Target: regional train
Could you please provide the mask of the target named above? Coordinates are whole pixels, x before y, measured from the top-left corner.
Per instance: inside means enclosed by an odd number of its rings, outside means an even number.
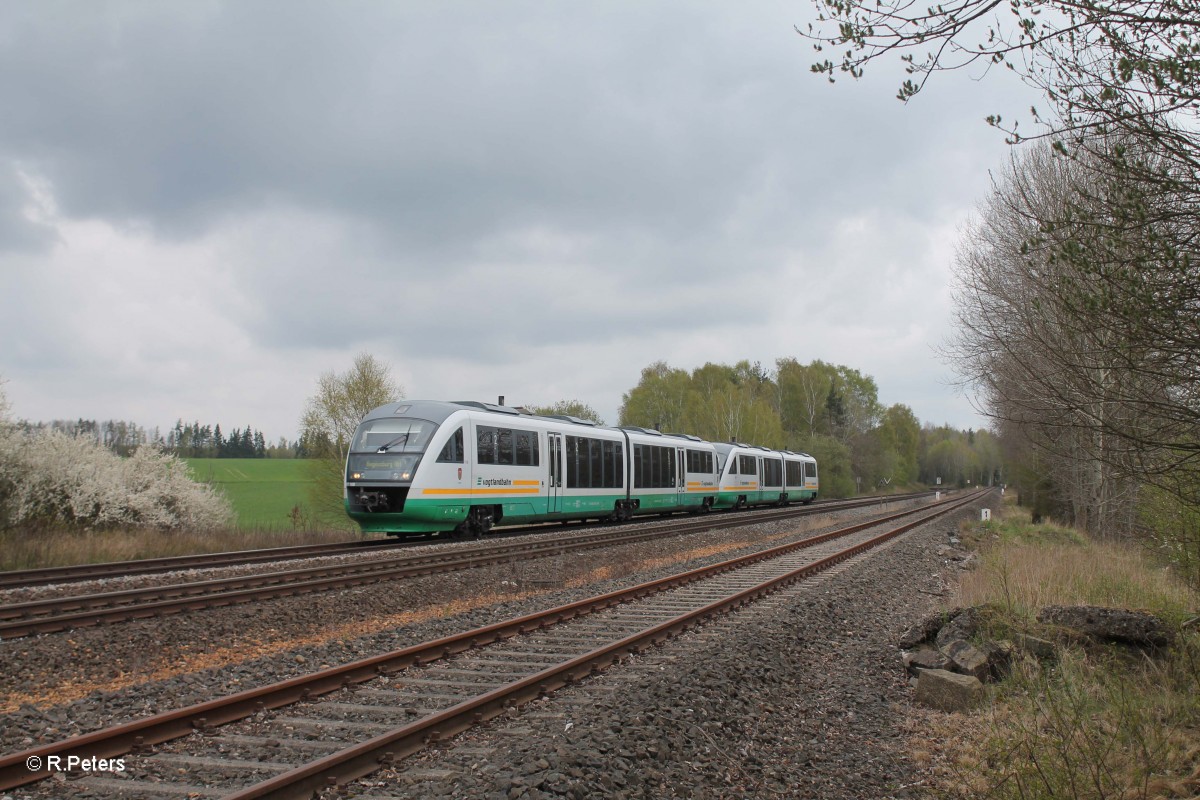
[[[365,531],[395,535],[442,534],[477,537],[501,522],[508,524],[595,519],[623,522],[637,515],[706,511],[766,504],[811,503],[818,492],[817,461],[810,455],[738,443],[712,443],[687,434],[669,434],[637,427],[609,427],[566,415],[542,416],[506,406],[475,402],[408,401],[382,405],[367,414],[354,433],[346,464],[344,500],[347,513]]]

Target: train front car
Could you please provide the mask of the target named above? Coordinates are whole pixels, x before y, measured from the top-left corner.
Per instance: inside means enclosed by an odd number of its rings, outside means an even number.
[[[438,493],[426,494],[429,485],[455,486],[470,478],[464,472],[463,423],[468,415],[466,409],[454,403],[430,402],[386,404],[369,412],[357,429],[352,441],[346,464],[344,501],[347,514],[366,532],[397,534],[452,531],[466,520],[469,508],[465,502],[445,502]]]

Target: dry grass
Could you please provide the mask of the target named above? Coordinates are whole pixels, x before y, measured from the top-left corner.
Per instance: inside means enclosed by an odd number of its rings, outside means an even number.
[[[231,529],[199,533],[180,531],[161,531],[133,529],[102,531],[11,531],[0,534],[0,570],[11,570],[128,560],[318,543],[346,541],[355,537],[345,531],[327,530]]]
[[[1181,627],[1179,644],[1168,652],[1146,653],[1139,650],[1094,644],[1060,643],[1056,660],[1018,659],[1008,680],[991,688],[991,705],[970,716],[918,711],[912,757],[930,772],[930,797],[1039,799],[1064,798],[1152,800],[1200,797],[1200,637]],[[980,547],[980,567],[963,576],[956,601],[962,605],[987,605],[994,609],[992,636],[1000,636],[1016,631],[1045,635],[1033,622],[1040,607],[1050,604],[1090,604],[1148,610],[1177,625],[1191,617],[1198,605],[1198,595],[1135,546],[1090,541],[1075,531],[1055,526],[1032,526],[1019,509],[1005,507],[992,523],[967,525],[962,535]]]
[[[1080,604],[1152,610],[1174,622],[1182,622],[1197,605],[1196,593],[1173,577],[1169,570],[1155,565],[1144,550],[1132,544],[1083,542],[1079,544],[1050,544],[1020,543],[991,547],[982,554],[979,568],[966,574],[958,587],[957,605],[966,606],[987,604],[998,605],[1015,618],[1031,621],[1043,606]]]

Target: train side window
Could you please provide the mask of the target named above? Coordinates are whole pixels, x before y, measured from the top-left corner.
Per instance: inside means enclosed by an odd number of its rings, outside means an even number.
[[[636,488],[669,488],[675,486],[675,474],[676,468],[674,450],[671,448],[637,444],[635,448],[634,455],[636,471],[634,484]]]
[[[813,462],[805,462],[805,473],[806,477],[815,478],[817,477],[817,465]]]
[[[605,473],[603,458],[605,441],[583,437],[567,436],[568,485],[578,488],[600,488],[606,486],[608,477]]]
[[[566,445],[568,485],[578,488],[622,488],[622,465],[623,447],[619,442],[581,437],[568,436]]]
[[[687,463],[686,468],[688,472],[697,473],[713,473],[713,466],[712,453],[694,450],[687,450]]]
[[[789,486],[796,486],[803,483],[803,466],[800,462],[788,461],[786,464],[786,481]]]
[[[478,426],[477,431],[477,462],[481,464],[497,464],[497,439],[498,429],[487,426]]]
[[[447,441],[437,459],[438,463],[464,463],[464,432],[461,426]]]
[[[566,485],[569,487],[578,487],[578,467],[577,462],[579,442],[579,438],[572,436],[566,436]]]
[[[517,430],[513,432],[516,451],[516,464],[527,466],[538,466],[540,462],[537,432]]]
[[[513,431],[510,429],[497,429],[497,438],[496,463],[500,465],[511,465],[515,463],[515,454],[513,440]]]
[[[621,488],[623,484],[623,443],[605,440],[597,443],[602,447],[604,471],[601,481],[598,485],[599,488]]]
[[[739,474],[751,476],[757,475],[757,469],[756,460],[753,455],[743,455],[739,455]]]

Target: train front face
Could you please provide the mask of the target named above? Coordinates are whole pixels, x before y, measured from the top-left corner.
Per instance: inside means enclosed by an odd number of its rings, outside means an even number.
[[[423,518],[421,504],[408,501],[414,482],[419,482],[423,462],[436,456],[426,454],[446,419],[458,409],[447,403],[415,402],[387,404],[370,412],[356,430],[346,462],[344,501],[346,512],[365,532],[410,533],[440,530],[445,526]]]

